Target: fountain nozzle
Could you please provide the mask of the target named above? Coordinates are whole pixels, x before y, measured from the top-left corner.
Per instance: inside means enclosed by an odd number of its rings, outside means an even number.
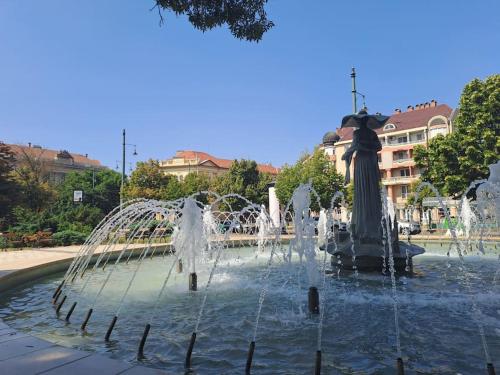
[[[404,363],[401,357],[398,357],[397,360],[397,374],[400,375],[404,375]]]
[[[488,375],[495,375],[496,373],[495,374],[495,369],[493,365],[493,363],[487,363],[487,367]]]
[[[177,271],[178,273],[182,273],[183,271],[183,264],[181,259],[179,259],[177,263]]]
[[[71,307],[66,316],[65,320],[68,322],[69,322],[69,320],[76,306],[77,302],[74,302]]]
[[[197,291],[197,275],[194,271],[193,273],[190,273],[189,278],[189,290],[192,291]]]
[[[308,293],[308,304],[309,312],[312,314],[319,314],[319,295],[318,291],[316,287],[310,287]]]
[[[61,301],[57,307],[56,312],[57,316],[58,315],[61,309],[67,298],[67,297],[68,296],[64,295]]]
[[[145,327],[145,329],[142,337],[140,343],[138,351],[138,359],[142,359],[145,357],[143,352],[145,343],[151,327],[148,323]]]
[[[255,341],[251,341],[248,354],[247,356],[247,360],[246,364],[245,373],[246,375],[250,375],[251,373],[251,368],[253,357],[254,352],[255,348]]]
[[[185,366],[186,368],[190,368],[191,366],[191,357],[193,349],[196,339],[196,332],[193,332],[191,338],[186,356],[185,362]]]
[[[108,342],[109,342],[110,337],[116,323],[118,317],[115,315],[112,320],[108,329],[105,336],[105,341]]]
[[[316,354],[315,369],[315,375],[320,375],[321,373],[321,360],[322,354],[321,350],[317,350]]]

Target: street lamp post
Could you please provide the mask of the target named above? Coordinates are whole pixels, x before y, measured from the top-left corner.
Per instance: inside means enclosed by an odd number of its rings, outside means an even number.
[[[134,146],[134,150],[133,155],[136,156],[137,154],[136,147],[138,147],[134,144],[130,144],[126,143],[126,131],[127,130],[123,129],[122,134],[122,168],[121,179],[120,200],[120,207],[122,207],[123,203],[123,193],[125,178],[126,153],[126,146]]]
[[[351,78],[352,84],[352,88],[351,93],[352,91],[352,97],[353,113],[356,114],[358,110],[357,109],[357,95],[361,96],[363,101],[363,109],[367,110],[365,99],[366,99],[365,95],[357,91],[356,84],[356,72],[354,67],[352,67]]]

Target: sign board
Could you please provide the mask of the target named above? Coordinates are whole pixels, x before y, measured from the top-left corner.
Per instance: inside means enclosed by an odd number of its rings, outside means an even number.
[[[74,202],[82,202],[83,200],[83,191],[79,190],[74,190],[73,199]]]

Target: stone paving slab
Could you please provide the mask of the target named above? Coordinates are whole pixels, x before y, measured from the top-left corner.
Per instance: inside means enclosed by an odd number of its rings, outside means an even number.
[[[26,375],[37,374],[41,372],[59,367],[63,365],[91,355],[88,353],[61,347],[48,347],[50,348],[40,350],[30,353],[12,358],[4,361],[0,361],[0,369],[2,374],[17,375]]]
[[[167,375],[169,374],[164,371],[159,369],[150,368],[139,366],[135,366],[131,368],[119,373],[119,375]]]
[[[5,341],[0,344],[0,361],[20,356],[37,351],[38,350],[49,348],[55,346],[55,344],[30,336],[25,335],[25,336]]]
[[[22,333],[10,328],[3,330],[0,333],[0,344],[4,342],[14,340],[23,337],[28,337],[29,335]]]
[[[93,354],[80,359],[46,371],[40,372],[40,374],[49,375],[69,375],[67,374],[76,375],[116,375],[134,366],[128,363],[111,359],[97,354]]]

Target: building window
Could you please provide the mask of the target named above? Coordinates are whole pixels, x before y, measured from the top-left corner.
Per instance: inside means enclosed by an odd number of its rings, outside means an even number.
[[[442,117],[433,117],[429,122],[429,126],[435,126],[442,125],[446,125],[447,123],[446,119]]]
[[[410,169],[408,168],[403,168],[405,169],[400,169],[400,176],[403,177],[409,177],[410,175]]]
[[[423,133],[417,133],[416,136],[416,140],[419,141],[423,140],[424,136],[423,137]]]
[[[390,123],[388,124],[386,124],[383,129],[383,131],[393,130],[397,128],[396,127],[394,124]]]
[[[408,141],[408,139],[406,135],[405,136],[401,136],[397,138],[397,143],[401,144],[403,143],[407,143]]]
[[[409,186],[407,185],[402,185],[401,188],[401,198],[406,199],[407,199],[409,192]]]
[[[397,161],[401,161],[409,159],[409,156],[408,151],[399,151],[394,153],[394,160]]]

